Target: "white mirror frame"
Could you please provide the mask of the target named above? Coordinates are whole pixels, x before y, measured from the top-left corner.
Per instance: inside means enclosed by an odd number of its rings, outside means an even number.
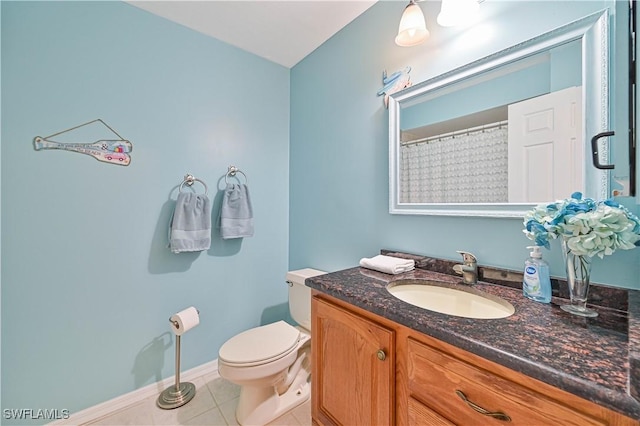
[[[389,165],[390,199],[389,210],[390,214],[502,217],[522,218],[527,211],[534,207],[534,204],[515,203],[471,204],[450,204],[442,203],[424,204],[399,202],[400,142],[400,110],[403,102],[409,103],[413,99],[426,93],[458,82],[482,73],[575,40],[580,40],[582,48],[582,69],[583,127],[585,160],[587,164],[585,171],[586,196],[598,199],[608,199],[609,177],[608,170],[599,170],[592,166],[590,138],[599,133],[609,130],[609,49],[608,8],[541,35],[400,91],[389,97]],[[604,142],[598,147],[601,163],[608,164],[608,143]]]

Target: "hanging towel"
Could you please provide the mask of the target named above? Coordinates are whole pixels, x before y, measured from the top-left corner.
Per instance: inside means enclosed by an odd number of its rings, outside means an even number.
[[[414,260],[410,259],[404,259],[382,255],[378,255],[372,258],[362,258],[360,261],[360,266],[366,268],[389,274],[399,274],[413,270],[415,266]]]
[[[211,238],[211,211],[209,199],[206,194],[198,194],[190,192],[180,192],[178,195],[174,213],[171,219],[169,241],[170,239],[170,248],[173,253],[201,251],[206,250],[210,248]]]
[[[220,232],[223,239],[229,239],[247,237],[253,236],[254,232],[252,207],[249,194],[248,188],[246,184],[234,184],[228,183],[225,190],[223,197],[220,214]]]

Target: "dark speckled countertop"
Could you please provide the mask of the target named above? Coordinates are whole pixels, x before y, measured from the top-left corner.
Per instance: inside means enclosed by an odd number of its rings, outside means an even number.
[[[461,283],[460,277],[441,273],[451,267],[452,262],[396,253],[391,253],[400,257],[414,258],[419,269],[398,275],[390,275],[358,267],[306,279],[307,286],[517,371],[636,419],[640,418],[640,291],[592,286],[593,299],[611,300],[617,298],[615,310],[610,306],[594,306],[600,314],[596,319],[578,317],[562,311],[559,306],[567,301],[557,296],[563,294],[562,283],[554,279],[554,296],[551,304],[538,303],[521,296],[521,273],[480,267],[479,273],[481,281],[473,288],[503,298],[514,306],[515,312],[512,316],[501,319],[470,319],[432,312],[409,304],[390,295],[385,288],[389,282],[401,279],[426,279],[440,281],[452,286],[469,287]],[[511,284],[490,279],[490,277],[510,276]]]

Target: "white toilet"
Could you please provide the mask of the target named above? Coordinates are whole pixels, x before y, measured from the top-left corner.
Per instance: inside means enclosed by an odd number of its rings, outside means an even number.
[[[300,326],[295,327],[281,321],[247,330],[231,338],[221,346],[218,356],[218,370],[221,377],[242,387],[236,413],[236,419],[240,425],[263,425],[273,420],[298,405],[308,400],[310,395],[310,368],[311,289],[304,285],[304,279],[326,273],[316,270],[307,268],[288,272],[286,278],[289,288],[289,307],[291,316]]]

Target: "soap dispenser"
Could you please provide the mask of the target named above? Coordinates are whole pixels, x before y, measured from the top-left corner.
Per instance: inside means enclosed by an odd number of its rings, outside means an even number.
[[[523,295],[528,298],[541,303],[550,303],[551,299],[551,286],[549,272],[549,267],[546,261],[542,260],[541,246],[531,246],[526,248],[532,249],[530,256],[525,262],[523,284]]]

